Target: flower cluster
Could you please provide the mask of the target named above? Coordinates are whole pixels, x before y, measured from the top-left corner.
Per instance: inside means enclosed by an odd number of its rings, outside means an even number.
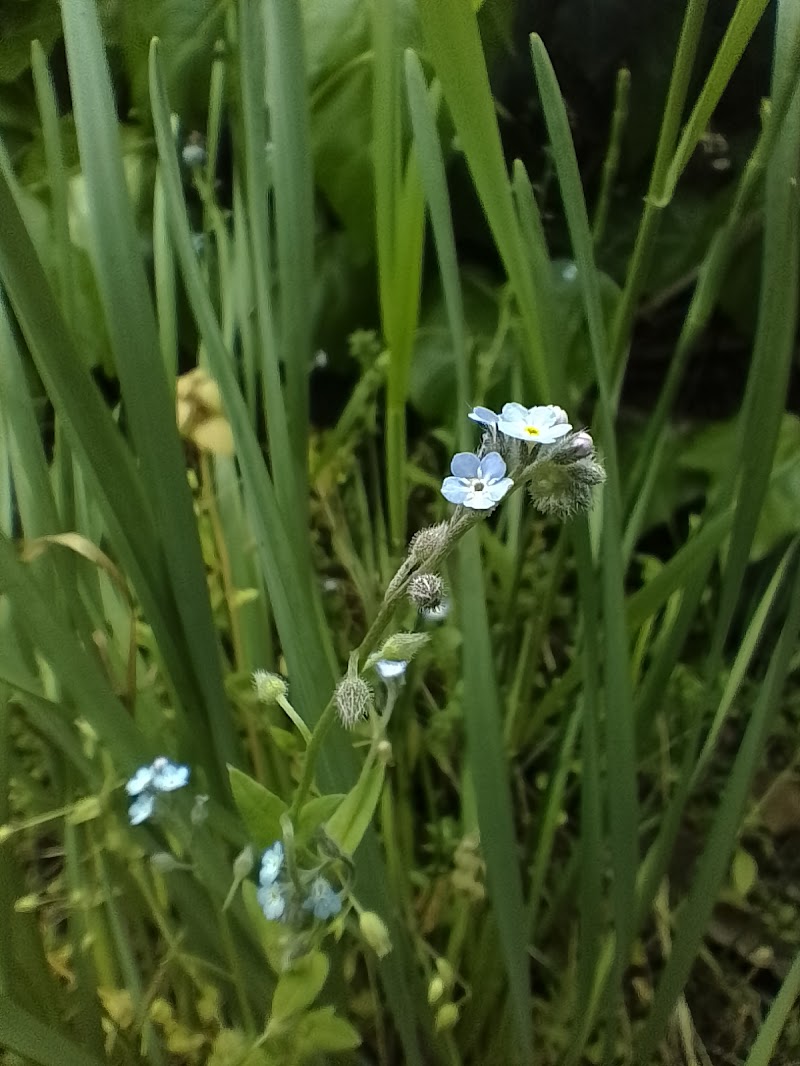
[[[263,855],[259,873],[259,887],[257,891],[258,902],[266,918],[271,921],[286,920],[291,912],[292,905],[296,897],[295,886],[289,878],[284,876],[285,856],[283,844],[277,840]],[[316,919],[326,920],[337,915],[341,909],[341,898],[325,877],[318,875],[313,878],[301,906],[302,910],[311,912]]]
[[[593,487],[606,479],[603,467],[594,457],[594,441],[585,429],[574,432],[566,412],[557,405],[526,406],[510,401],[497,413],[480,405],[472,409],[467,416],[485,428],[482,443],[477,453],[457,452],[451,463],[451,475],[444,479],[440,492],[449,502],[477,512],[491,511],[516,484],[527,484],[534,504],[542,513],[567,518],[591,508]],[[507,463],[511,466],[511,474],[507,475]]]
[[[143,822],[153,814],[158,794],[175,791],[183,787],[188,783],[190,772],[188,767],[175,764],[162,756],[156,758],[151,765],[140,767],[126,784],[126,792],[131,797],[135,797],[129,808],[129,818],[132,826]]]

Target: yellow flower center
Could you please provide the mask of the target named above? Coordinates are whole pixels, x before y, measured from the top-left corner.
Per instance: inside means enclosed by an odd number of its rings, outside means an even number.
[[[538,436],[540,432],[539,428],[532,426],[526,426],[525,431],[530,437],[534,437]]]

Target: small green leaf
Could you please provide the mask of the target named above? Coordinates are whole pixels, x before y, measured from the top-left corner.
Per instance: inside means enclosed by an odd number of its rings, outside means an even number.
[[[311,1011],[303,1017],[296,1046],[296,1052],[299,1058],[317,1053],[326,1052],[331,1053],[352,1050],[360,1045],[361,1038],[356,1030],[347,1022],[335,1014],[333,1007],[327,1006]]]
[[[229,765],[228,769],[231,788],[236,806],[252,841],[256,847],[265,848],[281,838],[280,817],[287,809],[286,803],[243,772]]]
[[[360,843],[370,824],[380,796],[384,778],[385,768],[380,762],[364,767],[357,783],[347,795],[325,826],[326,833],[344,854],[352,855]]]
[[[304,1010],[317,998],[325,982],[329,969],[329,962],[326,956],[319,952],[313,952],[294,961],[289,969],[281,974],[273,998],[270,1019],[270,1026],[274,1026],[285,1019]],[[306,1018],[302,1024],[305,1028]]]
[[[329,820],[345,798],[344,794],[338,793],[317,797],[304,804],[300,812],[295,830],[296,842],[301,843],[309,839],[314,832],[324,823]]]
[[[271,969],[277,976],[283,971],[293,933],[287,925],[279,921],[267,920],[257,900],[257,888],[253,881],[247,880],[241,886],[242,896],[250,923],[257,936]]]

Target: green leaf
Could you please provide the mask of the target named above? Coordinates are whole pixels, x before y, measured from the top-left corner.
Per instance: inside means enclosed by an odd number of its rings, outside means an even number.
[[[231,788],[236,806],[254,845],[260,848],[266,848],[282,837],[280,819],[287,809],[286,803],[248,775],[230,765],[228,769]]]
[[[353,1050],[361,1044],[361,1038],[357,1030],[346,1021],[335,1014],[333,1006],[326,1006],[309,1012],[303,1016],[296,1047],[298,1057],[326,1052],[331,1053]]]
[[[331,818],[345,798],[344,794],[329,794],[312,799],[304,804],[300,812],[295,829],[296,840],[300,843],[307,841],[318,828]]]
[[[60,35],[59,6],[50,0],[0,0],[0,24],[2,31],[0,38],[0,82],[13,82],[30,67],[32,41],[37,38],[48,52]]]
[[[365,764],[355,786],[345,797],[333,815],[325,825],[325,832],[337,845],[344,854],[353,855],[369,826],[378,803],[383,785],[385,769],[382,763]]]
[[[294,961],[289,969],[281,974],[273,997],[270,1018],[270,1025],[274,1025],[304,1010],[317,998],[327,978],[329,970],[329,960],[322,952],[313,952]]]
[[[785,414],[781,420],[773,463],[773,472],[759,517],[749,556],[751,560],[757,560],[767,555],[786,538],[800,531],[800,418],[792,414]],[[736,450],[741,430],[737,420],[714,425],[697,433],[679,456],[678,465],[686,470],[695,471],[707,475],[710,480],[708,491],[709,502],[719,500],[732,456]]]

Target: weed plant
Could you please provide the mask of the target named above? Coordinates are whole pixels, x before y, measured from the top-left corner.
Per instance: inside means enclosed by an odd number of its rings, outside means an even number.
[[[196,33],[214,32],[205,129],[192,133],[178,112],[192,42],[152,40],[133,124],[116,112],[105,7],[90,0],[60,2],[72,114],[62,117],[43,46],[31,46],[44,181],[34,188],[9,149],[0,154],[0,906],[0,1039],[4,1062],[65,1066],[123,1063],[295,1066],[308,1062],[535,1064],[708,1062],[685,993],[730,869],[797,648],[800,602],[796,515],[756,554],[771,499],[798,463],[796,423],[783,412],[797,329],[800,5],[778,0],[771,90],[756,143],[702,259],[664,385],[631,456],[615,432],[633,331],[667,208],[766,7],[766,0],[738,0],[710,70],[694,69],[706,0],[688,0],[647,191],[623,284],[610,299],[598,266],[624,126],[628,79],[622,73],[598,207],[589,215],[563,99],[543,41],[532,36],[529,53],[572,253],[569,271],[590,372],[576,379],[537,194],[523,164],[505,162],[474,3],[447,0],[351,5],[369,43],[342,75],[366,73],[372,180],[360,222],[374,228],[380,331],[353,333],[349,346],[362,371],[334,426],[321,432],[310,417],[320,219],[316,114],[334,97],[336,79],[308,88],[318,23],[298,4],[247,0],[211,5]],[[714,487],[667,560],[644,559],[639,539],[674,463],[671,417],[679,386],[753,211],[764,217],[758,318],[744,399],[724,446]],[[478,344],[469,326],[473,292],[460,268],[445,170],[454,151],[463,157],[507,279],[495,336]],[[427,433],[409,432],[408,407],[420,339],[424,256],[441,286],[450,371],[447,415]],[[685,888],[673,884],[680,830],[729,730],[738,736]],[[800,975],[798,954],[745,1051],[747,1066],[766,1066],[789,1040]],[[754,603],[740,595],[753,555],[770,568]],[[521,355],[497,370],[508,335]]]

